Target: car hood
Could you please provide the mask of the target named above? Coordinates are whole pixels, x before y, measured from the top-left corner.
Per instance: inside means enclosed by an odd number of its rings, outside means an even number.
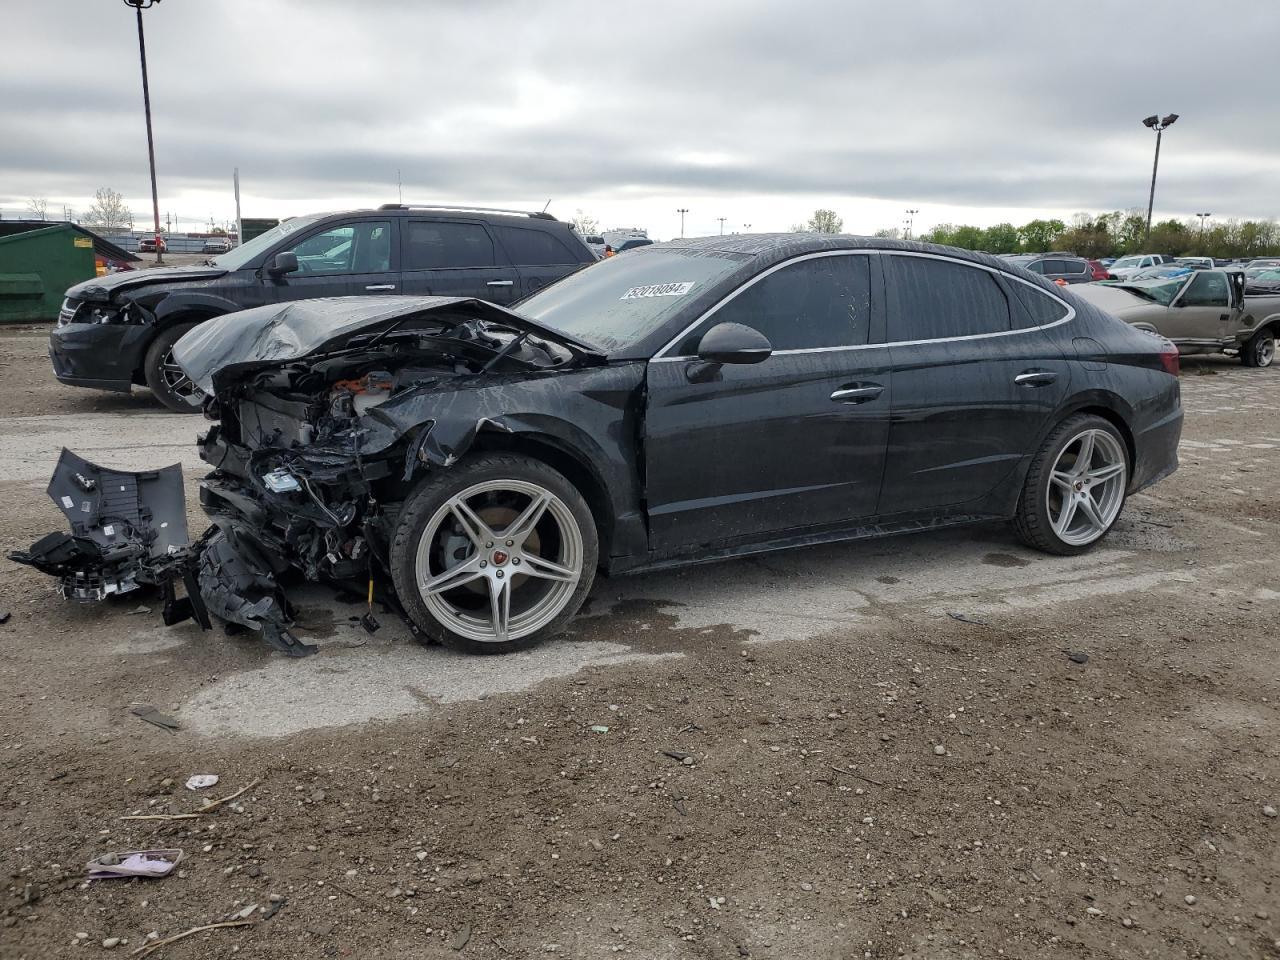
[[[1071,292],[1082,299],[1114,316],[1124,319],[1133,314],[1145,313],[1152,309],[1161,310],[1165,309],[1159,304],[1152,302],[1118,286],[1110,284],[1076,284]]]
[[[592,358],[603,362],[605,356],[597,347],[492,303],[470,297],[344,297],[303,300],[233,312],[200,324],[174,344],[173,357],[186,373],[206,394],[214,394],[221,385],[246,372],[298,360],[342,348],[352,337],[389,330],[402,318],[437,314],[485,321],[534,336],[566,348],[579,359]]]
[[[69,288],[66,293],[66,298],[90,301],[107,301],[113,296],[125,290],[170,283],[183,283],[214,279],[225,275],[228,271],[219,267],[178,266],[142,269],[110,274],[88,280]]]

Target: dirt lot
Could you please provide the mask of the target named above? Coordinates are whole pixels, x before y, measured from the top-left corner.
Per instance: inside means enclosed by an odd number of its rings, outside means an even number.
[[[0,684],[0,835],[0,957],[45,958],[119,952],[261,905],[251,926],[206,931],[162,951],[172,958],[699,957],[1280,957],[1279,703],[1280,375],[1213,358],[1184,365],[1187,420],[1181,471],[1131,504],[1105,547],[1083,558],[1056,559],[1023,550],[1002,527],[800,551],[677,573],[600,582],[571,636],[509,659],[468,659],[412,644],[391,620],[371,638],[350,623],[358,610],[319,590],[303,597],[306,636],[323,648],[307,661],[285,660],[251,639],[160,625],[155,598],[134,596],[92,608],[60,603],[36,572],[0,564]],[[190,497],[201,471],[190,442],[202,421],[161,413],[146,400],[63,389],[50,378],[40,329],[0,330],[0,550],[14,549],[63,524],[42,491],[60,445],[121,467],[185,463]],[[82,883],[83,862],[102,852],[150,847],[183,847],[182,872],[165,879]],[[183,821],[124,820],[125,815],[191,812],[201,800],[182,786],[191,773],[219,773],[215,797],[254,785],[219,811]],[[154,704],[183,725],[171,734],[129,714],[130,704]]]

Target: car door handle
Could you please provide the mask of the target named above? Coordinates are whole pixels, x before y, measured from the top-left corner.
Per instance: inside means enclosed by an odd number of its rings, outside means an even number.
[[[1014,377],[1014,383],[1021,386],[1032,387],[1036,387],[1048,385],[1054,383],[1058,376],[1056,372],[1048,371],[1026,371]]]
[[[396,285],[394,284],[374,284],[365,286],[365,291],[379,291],[396,290]]]
[[[869,384],[871,385],[843,387],[832,392],[829,398],[835,402],[850,404],[863,403],[878,398],[883,392],[883,386],[878,384]]]
[[[487,282],[487,286],[494,287],[504,287],[513,286],[514,282],[513,280],[492,280]]]

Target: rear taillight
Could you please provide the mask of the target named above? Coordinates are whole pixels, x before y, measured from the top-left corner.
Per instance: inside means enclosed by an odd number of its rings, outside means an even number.
[[[1180,372],[1180,359],[1177,347],[1168,342],[1160,354],[1160,359],[1162,367],[1166,372],[1176,377]]]

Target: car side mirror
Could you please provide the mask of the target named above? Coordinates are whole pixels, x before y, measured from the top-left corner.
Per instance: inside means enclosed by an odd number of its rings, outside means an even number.
[[[290,251],[279,253],[276,255],[268,271],[272,276],[279,276],[290,273],[295,272],[299,270],[299,263],[296,253]]]
[[[771,343],[762,333],[746,325],[729,322],[724,322],[714,326],[705,333],[699,342],[697,354],[702,361],[720,364],[755,364],[766,360],[774,352]]]

